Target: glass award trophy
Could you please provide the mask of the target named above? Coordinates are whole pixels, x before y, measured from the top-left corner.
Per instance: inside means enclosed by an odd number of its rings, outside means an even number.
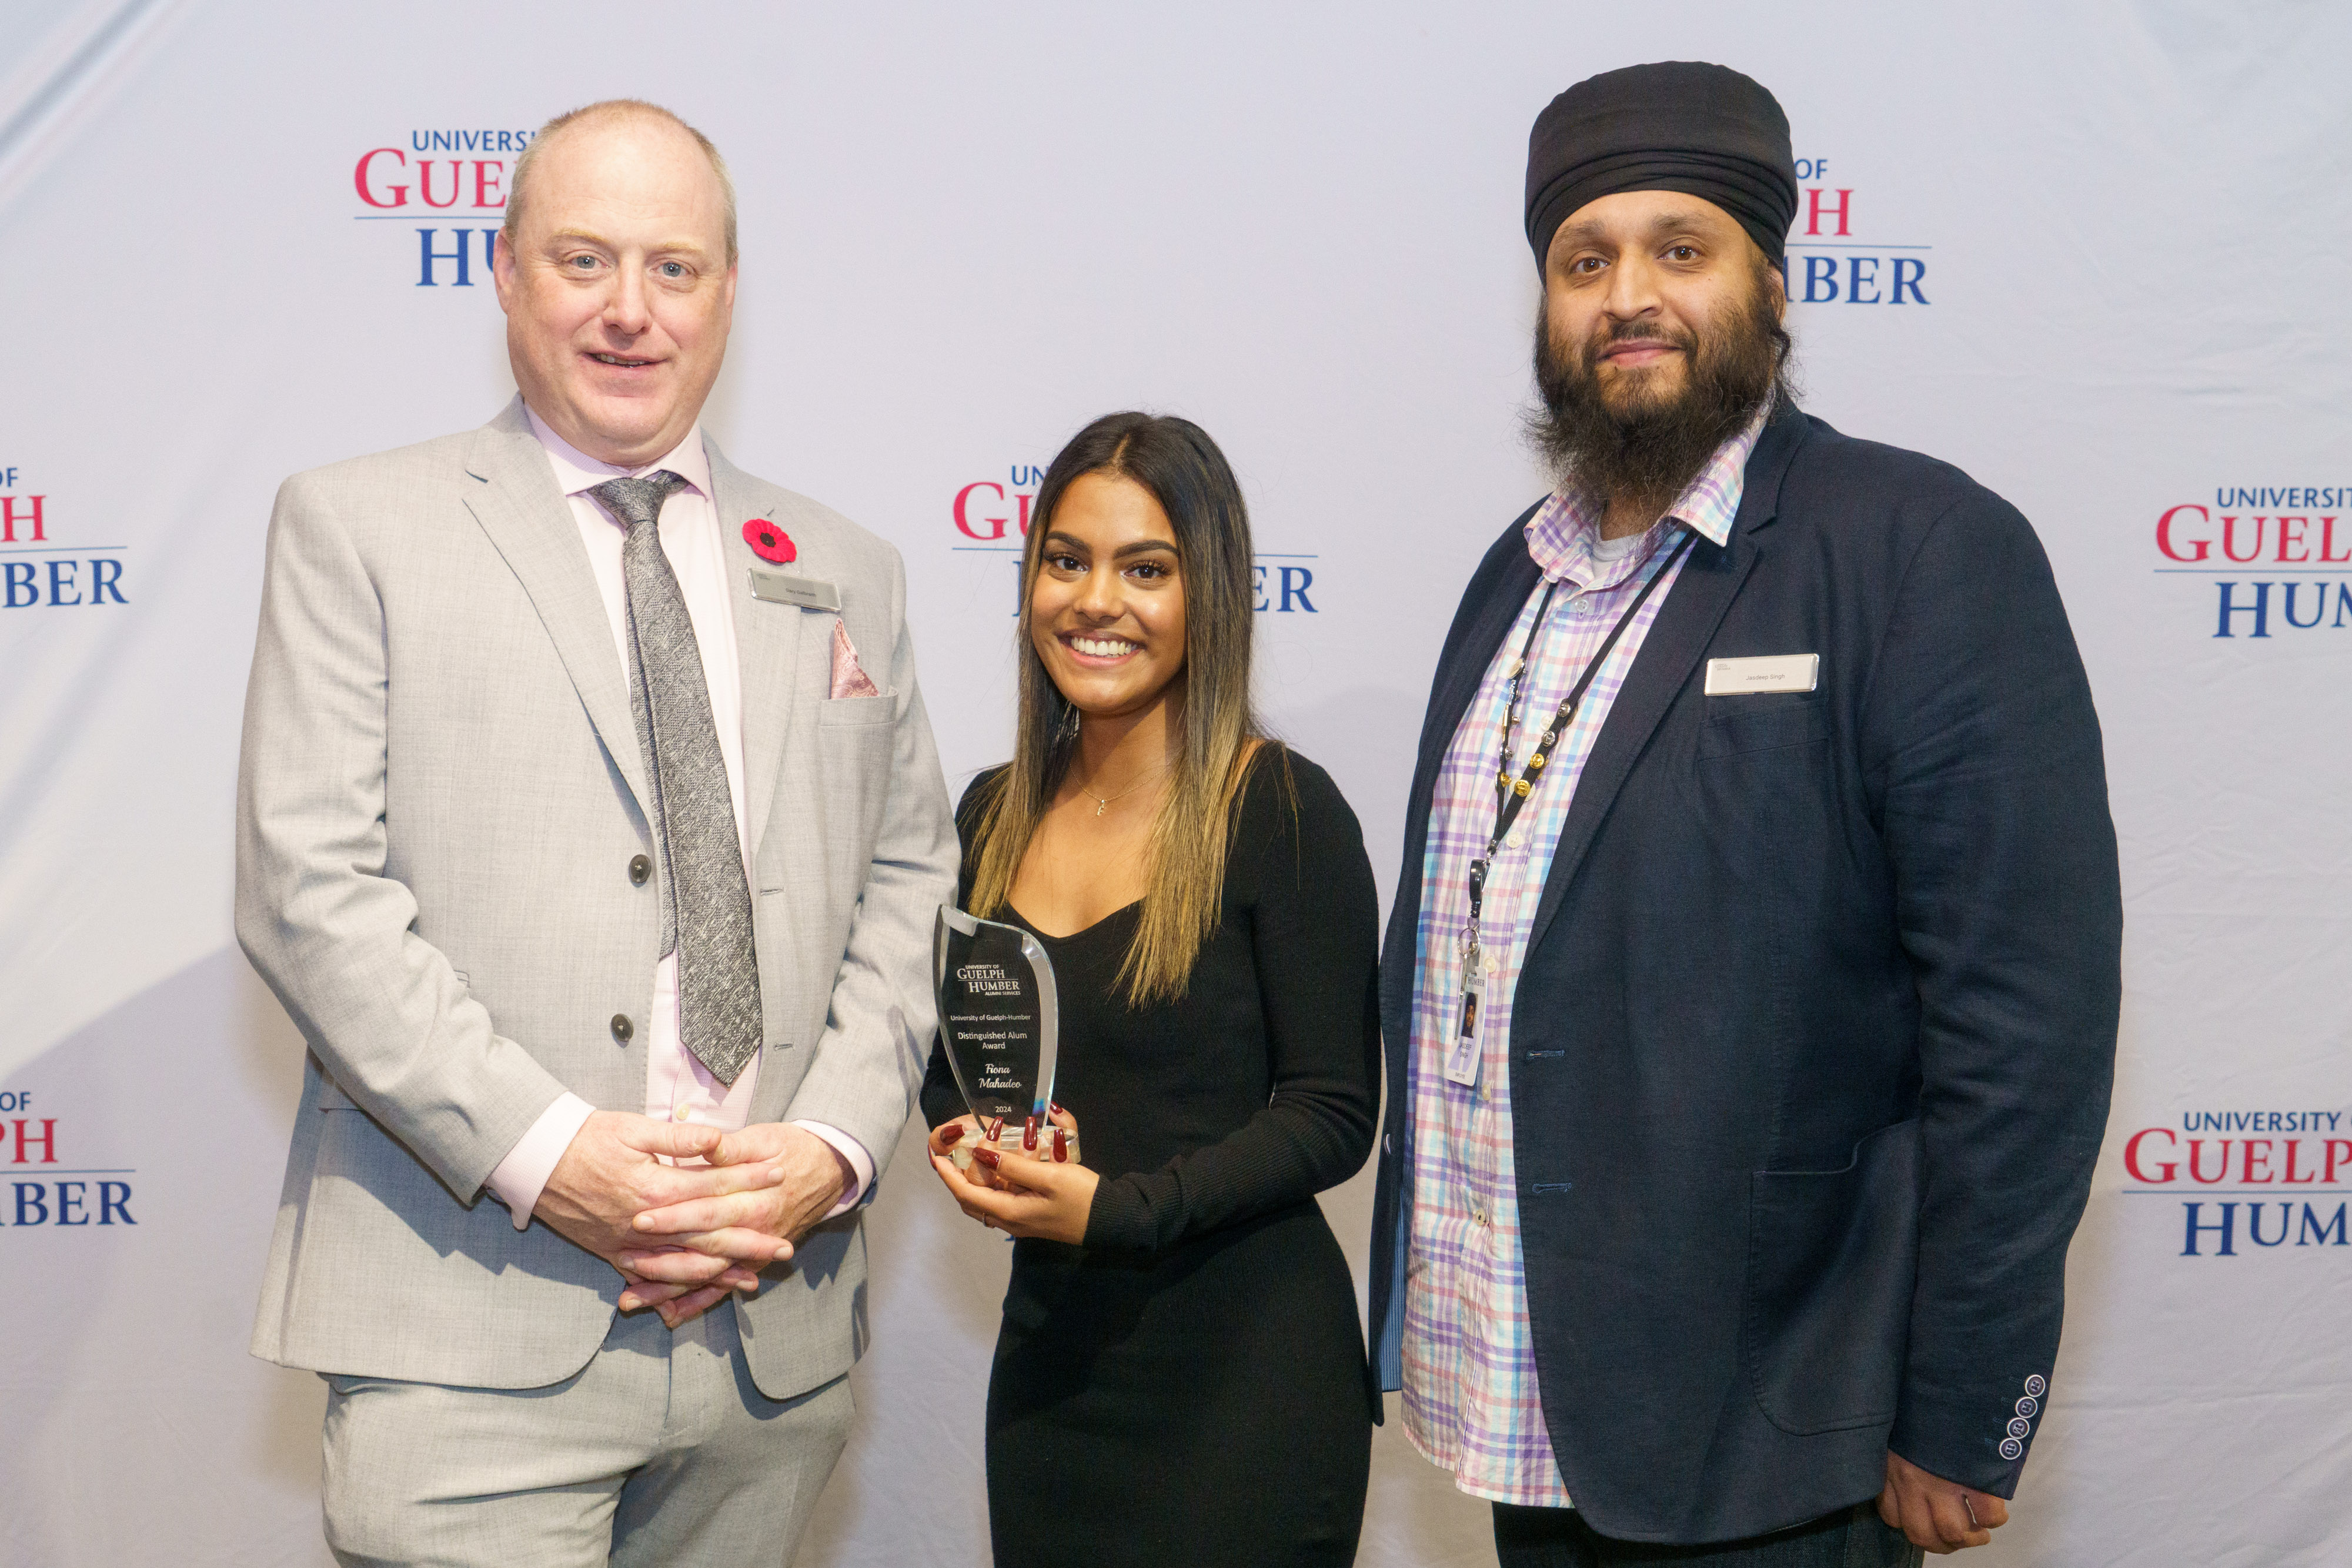
[[[976,917],[943,904],[934,925],[934,979],[945,1053],[966,1103],[981,1123],[984,1139],[1045,1159],[1045,1148],[1057,1143],[1048,1119],[1056,1061],[1058,1009],[1055,977],[1049,956],[1034,936],[1011,925]],[[971,1139],[952,1151],[959,1167],[969,1167]]]

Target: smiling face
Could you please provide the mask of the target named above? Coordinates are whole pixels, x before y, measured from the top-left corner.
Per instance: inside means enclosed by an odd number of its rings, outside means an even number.
[[[1074,480],[1054,507],[1029,604],[1033,643],[1046,672],[1066,698],[1089,717],[1104,718],[1138,714],[1178,689],[1184,670],[1187,630],[1184,588],[1173,528],[1151,493],[1129,478],[1098,470]]]
[[[1709,202],[1680,193],[1642,190],[1604,196],[1574,212],[1556,231],[1546,256],[1546,326],[1557,352],[1582,360],[1602,402],[1620,413],[1670,404],[1690,389],[1696,372],[1693,361],[1710,339],[1720,339],[1756,306],[1760,255],[1736,219]],[[1776,291],[1770,306],[1777,321],[1780,303]]]
[[[657,116],[615,112],[567,124],[535,155],[528,197],[511,246],[500,235],[494,270],[513,371],[528,405],[562,438],[590,456],[625,467],[636,467],[669,453],[694,424],[722,364],[737,279],[726,255],[724,193],[709,160],[685,130]]]
[[[1644,191],[1602,197],[1576,211],[1556,232],[1548,252],[1544,308],[1537,330],[1536,371],[1544,408],[1532,431],[1563,483],[1627,513],[1633,527],[1646,527],[1728,438],[1737,434],[1773,393],[1789,350],[1780,275],[1735,220],[1707,201],[1678,193]]]

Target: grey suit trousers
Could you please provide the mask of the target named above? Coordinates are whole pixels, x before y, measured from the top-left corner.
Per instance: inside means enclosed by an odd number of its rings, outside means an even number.
[[[671,1333],[651,1311],[617,1318],[598,1354],[576,1375],[547,1387],[513,1391],[329,1375],[323,1498],[327,1540],[338,1561],[351,1568],[415,1564],[437,1568],[740,1568],[788,1564],[846,1437],[854,1411],[846,1375],[792,1398],[771,1400],[753,1383],[730,1302]]]

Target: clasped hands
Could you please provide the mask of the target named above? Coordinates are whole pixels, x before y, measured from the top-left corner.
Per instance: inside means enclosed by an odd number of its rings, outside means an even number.
[[[552,1172],[532,1213],[570,1240],[610,1262],[626,1281],[618,1303],[625,1312],[651,1307],[674,1330],[734,1292],[756,1293],[760,1269],[792,1257],[795,1239],[836,1206],[855,1176],[831,1145],[803,1128],[782,1123],[757,1124],[731,1133],[619,1112],[599,1111],[590,1114]],[[662,1158],[707,1161],[701,1166],[664,1165]]]
[[[1055,1161],[1048,1152],[1055,1129],[1069,1139],[1077,1136],[1077,1124],[1068,1112],[1055,1104],[1049,1112],[1049,1126],[1042,1128],[1037,1157],[1011,1153],[982,1141],[969,1172],[957,1168],[950,1155],[959,1143],[982,1138],[978,1119],[969,1114],[943,1124],[932,1131],[928,1148],[935,1170],[966,1215],[1014,1238],[1031,1238],[1082,1245],[1099,1176],[1082,1164]]]

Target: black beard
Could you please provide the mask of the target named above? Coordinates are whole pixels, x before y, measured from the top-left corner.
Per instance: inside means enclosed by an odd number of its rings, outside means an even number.
[[[1543,406],[1528,416],[1528,435],[1564,489],[1571,489],[1599,510],[1613,505],[1661,516],[1724,443],[1738,433],[1780,387],[1791,340],[1772,311],[1769,288],[1760,272],[1749,300],[1706,336],[1675,335],[1648,321],[1627,322],[1567,355],[1553,342],[1540,305],[1536,327],[1535,370]],[[1683,351],[1687,370],[1681,392],[1668,396],[1643,387],[1619,387],[1612,401],[1600,389],[1599,355],[1612,344],[1643,339],[1672,343]]]

